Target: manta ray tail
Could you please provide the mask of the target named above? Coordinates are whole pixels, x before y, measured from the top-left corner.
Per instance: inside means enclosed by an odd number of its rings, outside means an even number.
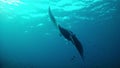
[[[48,12],[49,10],[49,15],[51,20],[58,29],[58,25],[55,18],[52,13],[51,10],[50,6],[49,5],[49,9]]]

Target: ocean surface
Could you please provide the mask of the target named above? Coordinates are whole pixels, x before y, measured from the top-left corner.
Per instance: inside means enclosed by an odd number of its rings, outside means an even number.
[[[0,68],[120,68],[120,0],[0,0]],[[50,19],[48,12],[48,8],[50,5],[51,9],[51,10],[56,19],[57,23],[58,23],[63,27],[67,29],[72,31],[77,37],[81,43],[83,47],[84,53],[84,59],[83,61],[79,53],[73,44],[62,36],[60,34]]]

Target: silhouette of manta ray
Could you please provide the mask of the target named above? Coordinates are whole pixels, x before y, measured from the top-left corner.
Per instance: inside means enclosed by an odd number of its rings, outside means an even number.
[[[56,20],[53,15],[51,11],[50,6],[48,10],[49,14],[51,20],[57,28],[58,28],[60,32],[64,37],[66,39],[72,42],[75,46],[82,58],[83,59],[84,59],[83,54],[83,49],[82,45],[78,39],[75,35],[74,33],[73,35],[73,32],[68,30],[64,28],[58,24],[57,24]]]

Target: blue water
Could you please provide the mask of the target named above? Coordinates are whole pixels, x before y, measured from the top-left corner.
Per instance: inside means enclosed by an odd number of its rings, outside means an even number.
[[[0,0],[0,68],[120,68],[120,16],[120,1],[118,0],[50,0]],[[51,6],[51,10],[57,21],[61,26],[72,31],[74,33],[75,33],[78,38],[82,44],[84,51],[84,62],[78,52],[72,43],[68,41],[62,36],[61,37],[59,32],[51,21],[48,14],[48,7]],[[72,60],[73,56],[75,56],[76,57]]]

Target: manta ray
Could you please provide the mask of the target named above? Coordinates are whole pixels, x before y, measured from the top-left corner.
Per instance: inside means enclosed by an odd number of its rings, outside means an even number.
[[[63,37],[69,41],[71,41],[76,48],[82,58],[83,59],[84,59],[83,54],[83,47],[81,43],[73,32],[69,30],[64,28],[59,24],[57,23],[55,18],[52,13],[51,10],[50,5],[48,9],[49,16],[54,25],[55,25]]]

